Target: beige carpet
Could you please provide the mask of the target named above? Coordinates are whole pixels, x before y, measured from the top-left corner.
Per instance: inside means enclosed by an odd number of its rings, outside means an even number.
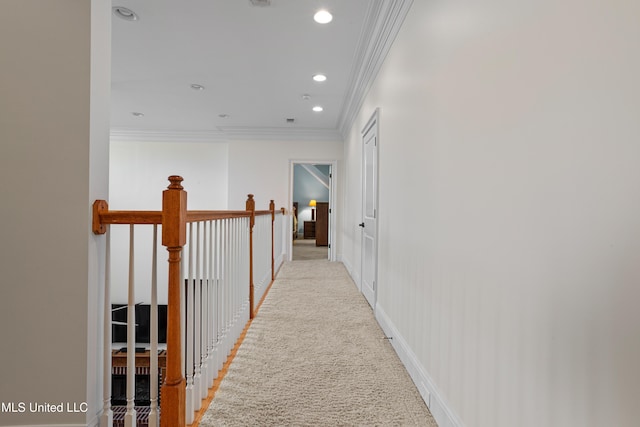
[[[315,239],[294,239],[293,243],[292,260],[326,260],[328,257],[328,246],[316,246],[315,243],[316,243]]]
[[[372,311],[347,274],[343,264],[324,261],[294,261],[284,265],[252,324],[207,412],[201,420],[200,426],[437,426],[423,400],[373,317]]]

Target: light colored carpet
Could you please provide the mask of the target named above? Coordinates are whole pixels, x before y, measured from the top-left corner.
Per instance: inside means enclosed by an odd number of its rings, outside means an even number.
[[[328,257],[328,246],[315,246],[315,239],[294,239],[293,243],[292,260],[326,260]]]
[[[424,402],[374,318],[370,308],[351,280],[342,264],[325,261],[296,261],[285,263],[251,326],[207,412],[201,420],[200,426],[437,426]]]

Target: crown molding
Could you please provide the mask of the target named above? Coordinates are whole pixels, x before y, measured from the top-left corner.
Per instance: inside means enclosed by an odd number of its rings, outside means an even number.
[[[367,22],[361,34],[358,50],[359,54],[356,63],[350,88],[343,104],[338,125],[340,132],[345,138],[350,130],[367,94],[377,75],[413,3],[413,0],[376,0],[370,4],[367,14]]]
[[[115,141],[146,142],[210,142],[212,143],[227,142],[226,136],[219,131],[195,131],[173,130],[130,129],[111,129],[110,134],[110,140]]]
[[[261,127],[219,127],[220,131],[230,140],[269,140],[298,141],[323,141],[342,142],[342,135],[338,130],[334,129],[308,128]]]
[[[235,140],[317,141],[342,142],[342,134],[336,129],[302,128],[260,127],[219,127],[218,130],[199,131],[169,130],[111,129],[110,138],[113,141],[146,142],[188,142],[211,143],[229,142]]]

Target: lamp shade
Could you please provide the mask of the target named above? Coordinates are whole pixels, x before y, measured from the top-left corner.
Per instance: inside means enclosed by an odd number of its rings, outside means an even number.
[[[309,206],[314,207],[316,207],[316,201],[317,200],[314,199],[310,200],[309,205]]]

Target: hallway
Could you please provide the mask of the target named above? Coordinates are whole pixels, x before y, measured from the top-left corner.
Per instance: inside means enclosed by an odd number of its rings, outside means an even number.
[[[287,426],[350,425],[437,426],[425,404],[384,334],[377,324],[370,308],[349,277],[343,265],[322,260],[309,260],[285,263],[252,324],[207,412],[201,420],[200,426],[282,425]]]
[[[292,261],[311,260],[324,260],[328,259],[328,250],[327,246],[316,246],[316,241],[313,239],[294,239],[292,246]]]

